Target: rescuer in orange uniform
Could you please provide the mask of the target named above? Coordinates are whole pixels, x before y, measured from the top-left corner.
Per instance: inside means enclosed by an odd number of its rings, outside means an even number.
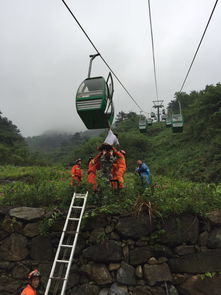
[[[26,287],[25,287],[21,293],[21,295],[37,295],[37,289],[40,283],[40,276],[41,278],[40,272],[36,269],[29,273],[28,278],[28,283]]]
[[[126,165],[125,156],[126,152],[123,150],[118,151],[116,148],[112,147],[115,157],[116,155],[116,159],[114,162],[112,166],[112,187],[115,189],[120,189],[124,188],[124,179],[123,177],[126,171]]]
[[[93,157],[90,157],[88,163],[88,183],[92,185],[92,188],[95,193],[97,189],[96,175],[96,171],[97,169],[95,161]]]
[[[81,166],[82,162],[81,159],[77,159],[79,160],[76,160],[75,165],[72,167],[71,171],[71,175],[72,179],[71,183],[73,186],[77,186],[81,183],[83,175],[83,169],[82,171]]]
[[[102,154],[103,153],[100,153],[94,158],[91,156],[88,161],[88,184],[89,182],[92,186],[93,191],[96,192],[97,190],[96,173],[97,170],[100,169],[100,165],[99,161]]]

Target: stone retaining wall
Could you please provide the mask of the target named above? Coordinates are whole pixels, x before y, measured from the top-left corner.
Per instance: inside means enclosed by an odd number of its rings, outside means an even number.
[[[134,216],[101,216],[88,219],[84,224],[80,234],[66,293],[68,295],[162,295],[166,294],[175,295],[221,295],[221,211],[215,211],[208,214],[207,219],[192,215],[186,215],[170,217],[160,223],[153,220],[151,224],[148,215],[143,215],[138,218]],[[14,209],[0,208],[0,295],[14,295],[26,278],[28,272],[37,267],[41,272],[43,285],[46,284],[60,236],[64,218],[57,219],[47,234],[42,234],[43,220],[51,215],[40,208],[28,208],[23,207]]]

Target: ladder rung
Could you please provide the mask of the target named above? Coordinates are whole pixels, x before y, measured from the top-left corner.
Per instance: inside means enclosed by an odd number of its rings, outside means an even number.
[[[85,196],[86,195],[77,195],[79,196],[75,196],[75,198],[83,198],[84,200]]]
[[[80,218],[68,218],[68,220],[76,221],[80,220]]]
[[[51,277],[51,279],[60,280],[68,280],[66,278],[58,277]]]
[[[84,208],[81,206],[72,206],[72,208],[80,209]]]
[[[72,245],[68,245],[62,244],[61,247],[73,248],[73,246]]]
[[[65,231],[65,234],[75,234],[80,232],[74,231]]]
[[[65,260],[56,260],[56,262],[61,263],[69,263],[69,261]]]

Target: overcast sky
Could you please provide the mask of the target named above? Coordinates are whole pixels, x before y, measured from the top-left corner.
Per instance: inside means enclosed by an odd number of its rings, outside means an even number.
[[[80,83],[86,78],[89,60],[89,54],[95,53],[92,47],[60,0],[0,0],[0,111],[16,124],[24,136],[32,136],[40,134],[47,130],[56,129],[74,132],[87,129],[78,116],[75,107],[75,94]],[[66,0],[68,4],[101,53],[133,96],[146,112],[150,112],[155,94],[147,0]],[[212,9],[216,0],[152,0],[151,4],[154,35],[159,98],[165,100],[165,105],[172,99],[175,92],[179,90],[183,81]],[[200,50],[184,89],[187,92],[203,89],[207,84],[215,84],[221,80],[221,31],[221,3],[218,4]],[[115,79],[115,88],[114,99],[116,112],[122,110],[140,112],[137,107]],[[107,76],[108,70],[99,58],[94,61],[92,75],[100,75]]]

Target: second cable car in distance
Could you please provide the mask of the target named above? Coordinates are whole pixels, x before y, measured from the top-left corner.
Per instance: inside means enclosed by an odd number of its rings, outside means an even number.
[[[153,119],[149,117],[147,119],[147,125],[150,126],[153,124]]]
[[[166,121],[167,116],[166,115],[164,108],[162,111],[161,118],[162,121]]]
[[[156,119],[156,115],[152,110],[151,113],[151,118]]]
[[[145,115],[141,114],[140,113],[139,124],[139,131],[142,133],[146,133],[147,131],[147,121]]]
[[[166,127],[171,127],[172,125],[172,113],[170,109],[168,107],[166,118]]]
[[[175,133],[182,133],[183,131],[183,127],[184,123],[183,122],[183,118],[181,108],[181,104],[179,100],[178,102],[179,108],[179,112],[175,113],[174,112],[173,110],[172,113],[172,132]]]
[[[89,66],[88,77],[82,82],[77,91],[76,98],[76,108],[79,115],[85,125],[89,129],[98,129],[109,128],[113,122],[114,116],[113,94],[114,90],[113,83],[113,78],[110,72],[106,80],[103,76],[94,77],[90,77],[92,64],[93,59],[100,54],[96,54],[94,55],[90,55],[90,62]]]

